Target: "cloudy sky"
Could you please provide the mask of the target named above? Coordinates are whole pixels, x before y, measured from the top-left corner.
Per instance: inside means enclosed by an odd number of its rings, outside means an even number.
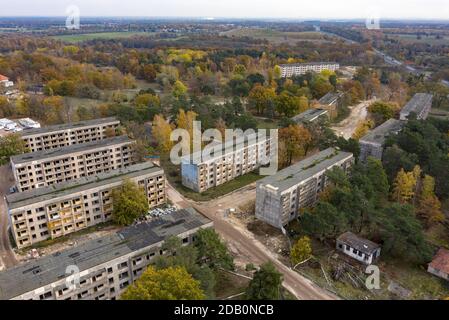
[[[382,18],[403,18],[442,19],[449,20],[449,0],[125,0],[0,0],[0,16],[64,16],[67,6],[74,5],[79,7],[82,16],[128,16],[151,17],[218,17],[255,18],[259,17],[290,18],[363,18],[371,16],[378,16]]]

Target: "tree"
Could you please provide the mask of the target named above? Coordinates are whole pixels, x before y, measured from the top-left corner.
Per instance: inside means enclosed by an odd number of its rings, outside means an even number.
[[[292,247],[290,255],[293,265],[295,265],[306,260],[307,259],[312,255],[312,250],[310,237],[305,236],[301,238],[300,238]]]
[[[173,143],[170,139],[171,131],[172,133],[172,128],[170,124],[166,121],[162,115],[155,115],[153,122],[152,133],[158,144],[160,151],[164,153],[170,152]]]
[[[146,214],[149,209],[147,198],[143,189],[138,187],[135,183],[130,180],[125,180],[121,186],[113,190],[112,194],[113,204],[113,209],[112,216],[113,220],[116,224],[125,226],[133,223],[137,218]]]
[[[214,298],[215,295],[214,288],[216,281],[215,274],[209,266],[205,264],[202,264],[198,257],[198,250],[194,245],[183,246],[181,238],[173,236],[165,240],[162,249],[165,253],[165,255],[159,256],[153,261],[157,269],[165,269],[169,267],[175,267],[177,266],[184,267],[190,275],[201,283],[200,287],[208,298]]]
[[[257,83],[251,90],[248,97],[248,102],[250,106],[256,110],[259,115],[265,112],[265,110],[269,108],[269,104],[273,102],[276,96],[275,90],[272,88],[263,87],[261,84]]]
[[[287,117],[292,117],[300,112],[301,107],[301,103],[300,98],[293,95],[289,92],[284,90],[281,94],[276,97],[275,102],[275,106],[276,110],[278,113]]]
[[[398,107],[396,104],[380,101],[377,101],[373,103],[368,107],[368,111],[373,115],[376,125],[377,126],[394,117],[395,114]]]
[[[8,163],[11,157],[16,155],[25,153],[29,151],[24,141],[19,134],[11,134],[0,138],[0,165],[4,165],[4,164]]]
[[[194,122],[196,119],[197,115],[195,112],[191,111],[186,112],[182,109],[180,109],[176,120],[178,129],[182,129],[186,130],[189,134],[190,138],[190,142],[193,143],[193,126]]]
[[[172,93],[172,94],[176,99],[180,99],[182,97],[186,95],[188,89],[180,80],[176,80],[176,81],[173,86]]]
[[[198,250],[199,255],[200,259],[208,263],[211,268],[221,268],[233,270],[234,266],[233,259],[231,255],[230,255],[226,246],[222,241],[217,233],[211,228],[206,229],[202,229],[197,232],[195,245]]]
[[[149,266],[137,280],[125,290],[121,296],[121,299],[126,300],[201,300],[205,298],[203,291],[201,290],[199,281],[193,279],[184,267],[169,267],[165,269],[157,270],[152,266]]]
[[[425,240],[421,225],[415,217],[412,206],[394,203],[382,211],[377,221],[380,236],[383,242],[382,249],[385,253],[405,259],[415,263],[420,264],[427,262],[431,257],[432,251],[429,245]]]
[[[370,120],[364,120],[366,121],[361,121],[358,125],[355,131],[352,136],[353,139],[358,140],[367,134],[370,129],[374,127],[374,123]]]
[[[267,262],[261,266],[259,270],[255,273],[253,278],[250,283],[246,291],[246,298],[249,300],[276,300],[280,299],[280,292],[282,285],[282,274],[277,271],[275,267],[271,262]]]
[[[392,195],[392,199],[398,202],[403,204],[411,201],[415,194],[415,189],[417,181],[413,173],[414,172],[406,172],[402,168],[398,173],[394,182],[393,187]]]
[[[306,155],[306,147],[312,140],[311,132],[304,127],[299,125],[292,125],[290,126],[279,130],[280,147],[279,154],[280,162],[287,166],[291,165],[294,158],[297,157]]]
[[[439,222],[444,221],[445,217],[441,209],[441,203],[438,198],[435,194],[435,179],[429,175],[425,175],[423,179],[419,203],[417,210],[417,216],[424,220],[426,226],[429,227],[434,224]]]
[[[331,204],[326,202],[319,202],[314,209],[306,211],[301,220],[301,224],[305,232],[316,237],[322,241],[326,239],[333,239],[346,230],[347,226],[346,216]]]

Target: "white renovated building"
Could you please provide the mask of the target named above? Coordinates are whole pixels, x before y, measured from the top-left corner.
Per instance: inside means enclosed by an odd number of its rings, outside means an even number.
[[[335,71],[339,69],[340,65],[335,62],[315,62],[313,63],[306,63],[288,64],[284,64],[280,65],[281,71],[281,77],[286,78],[305,74],[309,72],[314,72],[319,73],[325,70]]]
[[[381,246],[369,240],[359,237],[351,232],[347,232],[338,237],[336,244],[336,249],[342,252],[346,255],[352,258],[357,260],[362,263],[369,265],[373,263],[380,255],[381,250]]]

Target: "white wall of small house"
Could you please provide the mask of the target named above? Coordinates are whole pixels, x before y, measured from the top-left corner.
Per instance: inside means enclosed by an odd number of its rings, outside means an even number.
[[[373,254],[369,255],[364,254],[366,253],[361,253],[358,250],[356,254],[354,251],[354,248],[350,247],[347,245],[343,243],[337,243],[337,250],[338,250],[355,259],[363,263],[368,265],[372,264],[373,260]],[[342,246],[340,249],[340,245]],[[361,255],[360,257],[359,252]]]

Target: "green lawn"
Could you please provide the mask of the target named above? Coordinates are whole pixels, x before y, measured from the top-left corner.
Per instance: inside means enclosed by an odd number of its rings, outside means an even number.
[[[257,39],[265,39],[273,43],[279,43],[295,41],[302,41],[323,42],[327,42],[323,33],[317,32],[286,32],[277,30],[261,28],[239,28],[220,33],[220,35],[240,37],[249,37]]]
[[[167,158],[168,157],[163,157],[161,160],[162,167],[164,168],[167,178],[172,186],[178,191],[186,197],[195,201],[207,201],[223,196],[248,185],[257,181],[263,178],[263,177],[254,172],[246,174],[217,187],[208,190],[202,193],[198,193],[192,190],[187,188],[182,185],[181,172],[180,166],[173,165]]]
[[[103,33],[94,33],[78,34],[70,35],[52,36],[53,39],[60,40],[66,42],[74,43],[91,40],[98,39],[109,39],[128,38],[136,36],[148,36],[154,33],[140,32],[105,32]]]

